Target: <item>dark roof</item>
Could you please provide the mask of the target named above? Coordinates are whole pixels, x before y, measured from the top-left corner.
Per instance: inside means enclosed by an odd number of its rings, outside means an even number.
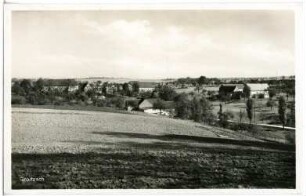
[[[221,85],[219,89],[219,91],[229,93],[234,91],[236,87],[236,85]]]
[[[151,82],[138,82],[139,86],[139,88],[155,88],[157,85],[157,83]]]
[[[45,81],[45,86],[75,86],[79,84],[74,80],[66,79],[65,79],[49,79]]]
[[[221,84],[220,87],[223,86],[227,86],[225,87],[230,86],[234,86],[240,89],[243,89],[244,88],[244,84]]]

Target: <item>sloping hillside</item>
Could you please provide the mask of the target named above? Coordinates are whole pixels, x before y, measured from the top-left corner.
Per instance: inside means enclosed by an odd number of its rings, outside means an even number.
[[[151,188],[236,188],[251,187],[272,188],[295,188],[295,151],[294,146],[261,141],[254,138],[231,131],[208,126],[188,121],[151,116],[122,114],[118,113],[81,111],[50,110],[46,109],[14,108],[12,112],[12,148],[13,188]],[[20,179],[31,176],[36,177],[43,177],[45,181],[33,182],[21,181]]]

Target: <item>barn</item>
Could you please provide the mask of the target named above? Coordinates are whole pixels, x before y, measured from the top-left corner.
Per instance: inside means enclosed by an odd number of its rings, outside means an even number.
[[[234,93],[243,92],[244,85],[242,84],[222,84],[221,86],[220,84],[219,90],[219,94],[228,95],[232,95]]]
[[[172,101],[163,101],[163,102],[165,105],[165,109],[160,110],[158,109],[154,109],[154,104],[159,100],[156,98],[150,98],[148,99],[144,99],[141,101],[140,102],[138,108],[146,113],[152,114],[156,114],[161,115],[170,116],[171,112],[173,112],[174,108],[174,102]]]
[[[269,85],[266,83],[247,83],[246,85],[250,87],[250,93],[251,97],[254,97],[260,95],[258,94],[263,94],[264,96],[264,98],[269,98],[268,89]]]

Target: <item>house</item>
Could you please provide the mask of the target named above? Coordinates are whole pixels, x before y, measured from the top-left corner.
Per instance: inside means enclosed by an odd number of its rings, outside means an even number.
[[[94,85],[95,86],[93,82],[89,83],[88,81],[85,85],[84,83],[83,89],[84,87],[84,92],[87,92],[94,89]]]
[[[235,94],[242,94],[244,86],[244,84],[221,84],[219,87],[219,95],[224,96],[224,95],[227,96],[233,96]]]
[[[264,98],[269,98],[268,90],[269,86],[267,83],[247,83],[246,85],[250,87],[250,95],[251,97],[255,97],[259,95],[259,94],[263,94]]]
[[[68,92],[76,92],[79,88],[79,86],[77,85],[69,85],[68,90]]]
[[[146,113],[150,114],[170,116],[174,109],[174,102],[172,101],[164,101],[165,107],[165,109],[160,110],[158,109],[154,109],[154,104],[159,100],[156,98],[152,98],[148,99],[144,99],[141,101],[140,102],[138,108]]]
[[[114,84],[108,84],[106,87],[106,93],[110,95],[112,95],[116,93],[118,89],[116,85]]]
[[[68,87],[66,85],[56,84],[54,85],[50,84],[52,85],[47,85],[43,87],[42,91],[44,92],[53,91],[64,92]]]
[[[96,82],[86,83],[84,87],[84,92],[93,91],[97,94],[102,95],[103,93],[103,83],[102,83],[98,81],[99,82]]]
[[[151,82],[138,82],[139,86],[139,91],[145,91],[145,92],[149,91],[153,91],[157,85],[157,83]]]
[[[48,79],[50,80],[46,80],[43,89],[44,92],[53,91],[62,92],[66,91],[71,92],[75,92],[79,88],[78,84],[75,80],[67,79]]]

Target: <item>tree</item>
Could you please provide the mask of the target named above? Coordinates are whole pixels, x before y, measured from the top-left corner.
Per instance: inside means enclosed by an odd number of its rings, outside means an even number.
[[[170,101],[174,100],[175,96],[177,95],[174,89],[171,87],[167,85],[164,85],[160,86],[157,90],[159,94],[159,97],[164,100],[166,101]]]
[[[202,112],[203,114],[202,108],[200,103],[200,99],[194,97],[192,101],[192,119],[197,122],[202,122]]]
[[[130,96],[131,92],[130,91],[129,84],[128,83],[124,83],[123,86],[123,95]]]
[[[228,126],[229,122],[229,120],[234,118],[234,114],[232,112],[228,111],[227,111],[223,113],[222,113],[220,117],[220,121],[219,122],[222,127],[226,128]]]
[[[88,85],[91,85],[87,82],[83,82],[85,83],[79,83],[78,93],[79,91],[79,93],[83,93],[85,91],[85,87]]]
[[[20,83],[20,87],[23,88],[23,89],[26,94],[30,94],[28,93],[30,92],[32,88],[31,81],[27,79],[23,79]]]
[[[245,84],[243,89],[243,93],[245,98],[249,98],[250,96],[250,91],[251,91],[250,87],[246,84]]]
[[[192,115],[192,119],[197,122],[211,123],[214,119],[214,116],[212,112],[213,107],[212,106],[208,100],[204,97],[194,97],[192,101],[191,107]]]
[[[45,94],[40,92],[38,92],[36,93],[37,103],[39,105],[43,105],[47,103],[48,101],[48,100]]]
[[[220,120],[223,113],[223,110],[221,102],[219,105],[219,109],[218,116],[219,120]]]
[[[273,98],[271,98],[267,101],[266,106],[271,108],[271,111],[275,105],[275,102],[271,99]]]
[[[239,123],[241,123],[244,116],[244,113],[241,109],[239,112]]]
[[[36,105],[38,102],[38,97],[36,93],[32,92],[30,92],[27,97],[28,102],[31,104]]]
[[[202,86],[201,85],[197,83],[195,89],[195,90],[199,93],[202,88]]]
[[[276,90],[274,89],[269,89],[268,91],[269,95],[269,99],[270,97],[272,99],[276,94]]]
[[[26,103],[26,99],[22,96],[16,95],[12,95],[11,100],[11,104],[25,104]]]
[[[124,109],[125,105],[125,102],[123,98],[121,97],[116,97],[112,99],[112,104],[116,106],[115,107],[122,109]]]
[[[249,98],[246,103],[246,107],[247,115],[250,121],[250,125],[251,124],[253,116],[253,100],[250,98]]]
[[[200,76],[197,81],[197,83],[201,86],[207,83],[207,78],[204,76]]]
[[[175,103],[175,108],[176,114],[178,118],[186,119],[190,119],[191,117],[192,112],[191,109],[191,102],[187,94],[185,93],[181,93],[183,94],[180,94],[174,99]]]
[[[125,102],[126,108],[129,106],[133,108],[133,109],[137,109],[138,107],[138,102],[140,101],[136,100],[126,100]]]
[[[21,95],[19,96],[24,96],[25,94],[25,93],[24,89],[20,86],[20,82],[16,81],[12,86],[11,90],[12,94]]]
[[[41,78],[39,78],[34,84],[34,90],[37,92],[42,91],[44,86],[45,86],[45,83],[43,79]]]
[[[93,88],[89,89],[86,93],[86,94],[89,98],[93,98],[96,94],[95,90],[96,89]]]
[[[153,92],[149,91],[140,91],[139,96],[139,97],[144,99],[148,98],[152,98],[153,93],[154,95],[154,90]]]
[[[132,85],[132,89],[133,93],[138,94],[139,92],[139,83],[138,82],[134,82]]]
[[[290,109],[290,111],[287,116],[288,125],[294,127],[295,127],[295,102],[292,102],[289,107]]]
[[[102,94],[105,95],[107,94],[107,90],[108,82],[104,82],[102,85]]]
[[[90,98],[85,94],[87,93],[81,93],[76,95],[78,99],[84,102],[85,102]]]
[[[164,101],[160,99],[156,99],[158,100],[155,102],[154,101],[153,108],[155,109],[159,109],[160,110],[160,114],[162,110],[167,108],[166,107],[166,106]]]
[[[279,104],[278,108],[279,118],[282,124],[283,128],[283,130],[286,122],[286,106],[287,108],[285,99],[282,95],[279,99]]]

